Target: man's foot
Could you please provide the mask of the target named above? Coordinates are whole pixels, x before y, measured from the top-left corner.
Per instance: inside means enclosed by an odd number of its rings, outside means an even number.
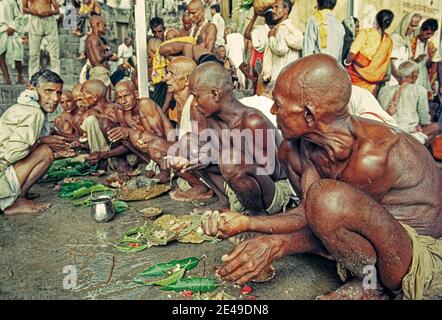
[[[77,58],[77,60],[85,60],[86,59],[86,55],[83,53],[81,53]]]
[[[11,80],[9,79],[4,79],[4,84],[7,85],[12,85]]]
[[[17,83],[19,84],[26,85],[29,83],[22,77],[24,76],[18,76],[17,79]]]
[[[183,191],[178,188],[176,188],[170,192],[169,193],[172,199],[177,200],[175,201],[187,202],[203,200],[209,199],[213,197],[214,195],[213,191],[209,189],[192,188],[186,191]]]
[[[37,203],[27,199],[23,198],[20,198],[16,200],[16,201],[12,206],[4,210],[4,214],[7,215],[29,214],[33,214],[40,213],[50,208],[52,204],[48,203]]]
[[[316,298],[316,300],[390,300],[390,297],[384,293],[382,289],[369,289],[365,290],[363,287],[363,281],[360,279],[356,279],[346,283],[335,291],[325,294]]]

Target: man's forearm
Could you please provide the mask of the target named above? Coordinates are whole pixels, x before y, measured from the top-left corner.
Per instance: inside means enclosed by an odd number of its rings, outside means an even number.
[[[257,232],[271,234],[287,234],[295,232],[305,228],[308,224],[304,214],[304,208],[300,206],[297,208],[284,214],[268,217],[249,217],[249,231],[253,232]]]

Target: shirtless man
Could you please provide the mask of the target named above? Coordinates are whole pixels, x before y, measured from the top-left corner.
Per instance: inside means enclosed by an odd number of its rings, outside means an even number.
[[[441,292],[442,260],[442,178],[440,170],[426,149],[410,136],[380,123],[360,118],[354,118],[348,113],[347,106],[351,92],[351,84],[347,73],[335,60],[327,55],[320,54],[304,58],[289,65],[278,78],[273,95],[275,102],[272,112],[276,115],[279,126],[285,139],[279,150],[279,157],[285,165],[292,185],[302,196],[301,205],[285,214],[272,217],[246,217],[231,213],[222,214],[220,218],[208,215],[204,223],[205,232],[226,237],[245,231],[252,231],[270,234],[245,241],[222,259],[226,262],[217,272],[224,280],[240,283],[244,283],[253,279],[267,268],[274,260],[289,254],[304,253],[313,253],[334,259],[358,278],[323,298],[364,299],[378,297],[376,290],[363,289],[364,266],[375,266],[381,283],[386,290],[401,291],[404,299],[420,299]]]
[[[0,208],[5,214],[10,215],[26,213],[39,213],[49,208],[51,204],[47,203],[40,204],[25,198],[30,189],[46,172],[54,160],[54,151],[61,151],[69,147],[64,138],[49,135],[49,125],[47,114],[54,112],[58,105],[63,87],[63,80],[56,74],[48,70],[41,70],[31,78],[31,89],[25,90],[20,96],[17,103],[6,110],[0,118]]]
[[[76,127],[74,123],[74,118],[77,112],[77,107],[73,100],[71,91],[63,91],[60,100],[60,104],[64,110],[60,116],[55,119],[54,123],[57,130],[57,134],[64,136],[69,140],[76,140],[80,137],[79,132],[76,131]]]
[[[89,148],[91,152],[87,157],[87,161],[93,165],[107,159],[118,158],[117,163],[110,162],[112,165],[112,169],[123,172],[131,169],[128,164],[122,157],[130,152],[125,146],[119,146],[111,148],[111,141],[108,141],[106,133],[117,124],[116,112],[117,114],[117,106],[111,103],[106,100],[106,86],[99,80],[87,80],[82,86],[82,90],[83,98],[81,102],[81,106],[84,110],[82,123],[80,127],[86,134],[88,141]]]
[[[166,77],[168,88],[168,92],[172,94],[176,102],[179,130],[179,139],[191,131],[191,106],[193,98],[190,94],[189,83],[190,76],[196,67],[196,63],[192,59],[184,57],[178,57],[171,61],[167,68],[168,71]],[[180,177],[178,184],[183,190],[177,188],[171,191],[170,195],[174,200],[181,201],[192,201],[213,198],[213,192],[193,174],[189,173],[182,173],[176,170],[175,174]],[[167,151],[171,144],[158,155],[163,157],[167,155]],[[186,186],[185,180],[188,184]]]
[[[206,162],[208,155],[201,151],[197,156],[201,163],[192,164],[192,161],[182,164],[185,172],[192,170],[202,177],[210,186],[217,196],[219,200],[210,206],[214,209],[223,210],[230,209],[239,212],[244,212],[252,214],[272,214],[284,210],[290,201],[291,190],[285,174],[277,157],[277,147],[283,139],[272,123],[259,110],[247,107],[239,102],[234,96],[232,78],[220,63],[208,62],[197,67],[190,77],[190,93],[194,96],[193,107],[206,119],[210,128],[215,131],[217,136],[213,138],[212,143],[216,149],[220,149],[220,157],[214,161]],[[246,143],[240,142],[240,146],[234,143],[235,138],[244,135]],[[230,138],[224,139],[226,131]],[[219,138],[219,146],[216,145],[216,138]]]
[[[215,47],[216,37],[217,33],[217,29],[215,25],[205,20],[204,11],[204,5],[201,0],[192,0],[187,6],[187,13],[195,26],[190,30],[190,36],[195,37],[198,45],[206,49],[211,53]]]
[[[55,73],[60,74],[59,42],[58,29],[58,25],[55,16],[59,14],[59,3],[55,0],[23,0],[23,12],[30,15],[28,27],[29,33],[29,78],[40,69],[40,49],[43,38],[47,38],[48,44],[47,49],[49,53],[51,66],[50,69]]]
[[[147,146],[140,144],[141,135],[144,133],[150,136],[166,141],[168,137],[172,137],[174,128],[159,106],[149,98],[137,100],[137,92],[134,83],[130,81],[121,81],[115,86],[116,101],[121,107],[116,114],[118,125],[114,128],[108,131],[108,136],[111,142],[126,141],[131,142],[134,147],[139,150],[148,154],[151,159],[159,164],[159,160],[146,150]],[[166,180],[168,179],[166,172],[163,172],[161,179]]]
[[[186,12],[185,12],[182,17],[182,26],[184,26],[180,29],[172,28],[168,29],[168,31],[166,35],[166,40],[175,39],[173,38],[188,36],[190,35],[190,31],[192,27],[193,23],[193,22],[188,13]]]
[[[86,55],[89,60],[92,67],[90,71],[90,80],[101,80],[108,89],[111,85],[111,81],[109,75],[109,61],[118,61],[118,57],[116,55],[109,51],[100,38],[101,36],[106,34],[106,26],[104,20],[99,16],[91,16],[90,21],[91,33],[87,36],[86,41]]]

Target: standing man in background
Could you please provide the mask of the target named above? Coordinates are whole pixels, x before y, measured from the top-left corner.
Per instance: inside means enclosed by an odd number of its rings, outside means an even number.
[[[59,39],[58,28],[56,17],[59,13],[59,3],[55,0],[23,0],[23,12],[30,15],[29,22],[29,79],[40,69],[40,49],[43,38],[46,38],[48,43],[47,49],[50,57],[50,70],[60,75]]]
[[[225,22],[223,18],[220,13],[221,9],[219,4],[215,4],[211,6],[212,23],[216,26],[217,30],[217,33],[215,45],[217,47],[224,45],[225,45],[225,41],[224,37],[225,31]]]
[[[304,56],[307,56],[318,53],[324,53],[333,56],[337,61],[341,63],[345,32],[343,25],[339,22],[333,14],[332,11],[336,6],[337,0],[317,0],[317,7],[318,11],[308,20],[305,33],[304,52],[303,50]]]

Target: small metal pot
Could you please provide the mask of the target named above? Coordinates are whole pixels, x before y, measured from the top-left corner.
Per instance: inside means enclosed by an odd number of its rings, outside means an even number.
[[[93,220],[99,223],[103,223],[108,222],[113,219],[116,214],[115,211],[111,198],[107,196],[99,196],[101,197],[94,198],[92,201],[91,216]]]

